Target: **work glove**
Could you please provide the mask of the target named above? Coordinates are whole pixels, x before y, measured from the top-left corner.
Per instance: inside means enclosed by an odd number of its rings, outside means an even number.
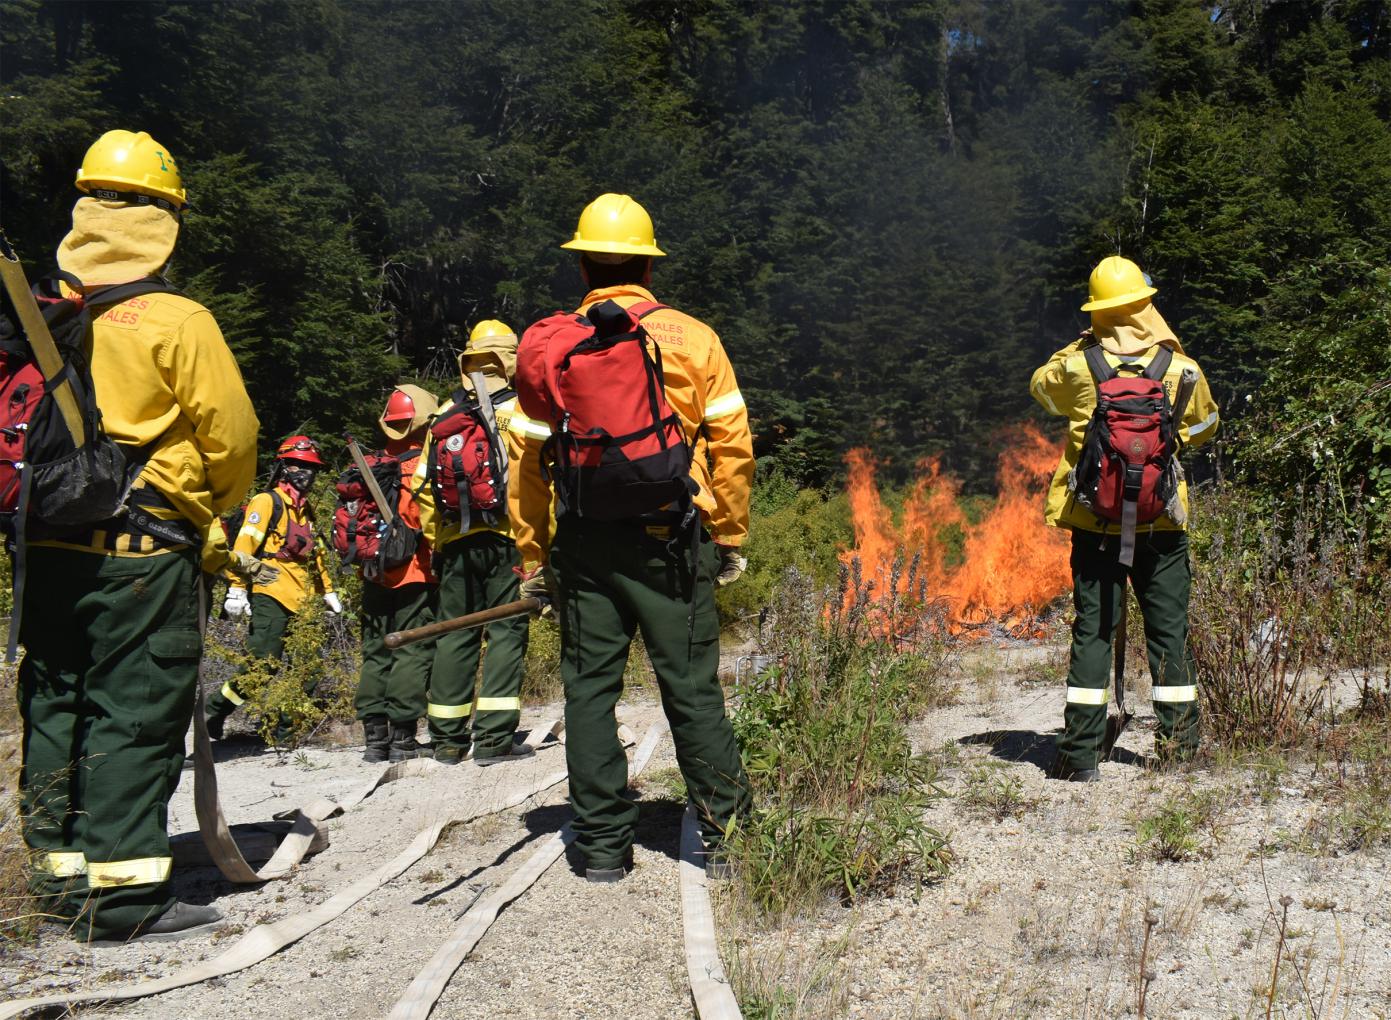
[[[239,616],[251,617],[252,613],[246,588],[229,587],[223,607],[224,615],[233,619]]]
[[[228,570],[249,586],[266,586],[274,582],[280,576],[280,569],[269,562],[246,553],[234,551],[229,554]]]
[[[519,587],[519,599],[538,598],[543,604],[538,615],[546,617],[552,614],[552,605],[556,595],[553,576],[546,565],[539,565],[528,571],[518,567],[512,568],[521,580]]]
[[[342,613],[344,609],[343,603],[336,592],[329,592],[322,595],[330,613],[337,615]]]
[[[717,545],[720,561],[715,580],[717,586],[723,587],[732,583],[740,578],[747,568],[747,559],[741,555],[737,547]]]

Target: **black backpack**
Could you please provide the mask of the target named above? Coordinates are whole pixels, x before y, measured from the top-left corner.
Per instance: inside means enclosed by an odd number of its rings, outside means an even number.
[[[97,290],[85,297],[62,297],[59,280],[77,289],[82,283],[67,273],[39,281],[33,292],[63,365],[54,381],[65,384],[77,411],[78,437],[71,432],[50,385],[46,386],[31,344],[6,293],[4,315],[0,317],[0,528],[18,543],[79,533],[125,512],[131,486],[146,462],[141,450],[125,449],[103,431],[88,363],[92,323],[99,309],[148,293],[177,293],[162,279],[154,278]]]
[[[31,292],[56,350],[59,366],[46,377],[8,288],[16,283],[17,260],[7,242],[0,246],[7,280],[0,308],[0,527],[13,554],[13,613],[5,661],[15,662],[21,621],[28,542],[74,536],[123,515],[139,530],[171,543],[199,545],[199,538],[185,522],[165,520],[147,511],[165,501],[153,490],[131,492],[148,457],[143,449],[125,449],[103,430],[90,370],[91,325],[99,309],[148,293],[177,293],[166,281],[157,277],[99,289],[82,296],[82,281],[62,271],[35,284]],[[73,289],[73,296],[63,296],[60,282]],[[61,392],[71,395],[71,401],[58,399]]]

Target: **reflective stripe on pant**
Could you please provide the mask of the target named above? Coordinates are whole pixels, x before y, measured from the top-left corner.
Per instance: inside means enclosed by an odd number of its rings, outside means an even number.
[[[530,618],[524,616],[444,635],[437,639],[429,693],[430,732],[434,743],[466,748],[472,739],[475,757],[486,757],[509,751],[520,716],[520,696]],[[440,553],[439,619],[450,619],[517,600],[520,580],[511,568],[521,563],[512,539],[486,530],[451,541]],[[480,658],[482,662],[482,679],[477,685],[479,702],[470,727],[470,710],[473,705]]]
[[[61,916],[78,919],[72,933],[80,940],[125,936],[138,924],[165,911],[174,900],[169,881],[170,852],[166,824],[167,806],[182,773],[184,739],[191,717],[201,643],[197,617],[198,566],[191,552],[173,552],[147,557],[120,557],[30,546],[22,637],[27,652],[20,668],[20,705],[24,723],[24,760],[21,775],[25,840],[49,866],[35,871],[35,887]]]
[[[257,592],[250,596],[252,614],[246,644],[248,654],[261,658],[281,659],[284,649],[284,638],[292,613],[271,596]],[[245,701],[234,677],[205,701],[205,712],[208,717],[228,716]]]
[[[355,699],[356,716],[361,719],[376,715],[388,717],[392,722],[409,723],[416,721],[426,712],[426,697],[435,649],[429,641],[409,644],[393,652],[384,643],[387,633],[419,627],[435,622],[435,585],[422,582],[388,588],[369,582],[363,582],[361,603],[362,667]]]
[[[550,560],[560,589],[561,667],[565,688],[566,754],[577,844],[591,867],[608,868],[621,864],[631,848],[638,810],[624,795],[629,765],[618,738],[615,711],[633,636],[640,630],[658,682],[663,708],[670,724],[678,762],[708,846],[718,844],[732,815],[747,811],[752,802],[718,678],[719,634],[713,583],[718,557],[713,542],[701,542],[695,579],[691,577],[689,544],[672,550],[631,523],[583,521],[567,516],[559,522]]]
[[[1075,611],[1064,717],[1065,731],[1057,743],[1061,764],[1072,769],[1094,769],[1105,733],[1106,707],[1112,667],[1114,630],[1119,617],[1125,570],[1118,564],[1119,538],[1115,533],[1105,538],[1097,533],[1073,531],[1071,560]],[[1198,712],[1191,654],[1187,649],[1187,614],[1191,580],[1187,535],[1182,532],[1141,532],[1137,535],[1135,561],[1128,576],[1142,613],[1158,723],[1157,746],[1160,753],[1190,754],[1198,744]]]

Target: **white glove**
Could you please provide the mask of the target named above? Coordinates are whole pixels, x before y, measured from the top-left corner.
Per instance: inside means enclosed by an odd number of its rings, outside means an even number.
[[[244,588],[234,587],[229,587],[223,608],[225,615],[231,618],[242,616],[250,617],[252,613],[247,592]]]
[[[323,598],[330,612],[335,615],[343,612],[343,605],[338,595],[332,591],[324,594]]]

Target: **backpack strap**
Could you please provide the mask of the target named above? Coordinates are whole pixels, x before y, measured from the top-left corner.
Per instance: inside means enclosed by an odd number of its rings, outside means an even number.
[[[1100,344],[1096,343],[1082,349],[1089,369],[1097,385],[1109,381],[1118,377],[1118,371],[1110,365]]]
[[[284,500],[273,486],[268,492],[272,500],[272,511],[270,520],[254,555],[260,559],[266,558],[265,549],[266,542],[271,532],[275,530],[284,514]]]
[[[631,314],[639,321],[659,310],[668,309],[672,307],[661,303],[653,301],[654,302],[644,302],[630,306],[627,310]]]
[[[1143,378],[1153,381],[1162,381],[1171,366],[1173,358],[1173,351],[1166,345],[1160,344],[1149,364],[1141,374]]]

